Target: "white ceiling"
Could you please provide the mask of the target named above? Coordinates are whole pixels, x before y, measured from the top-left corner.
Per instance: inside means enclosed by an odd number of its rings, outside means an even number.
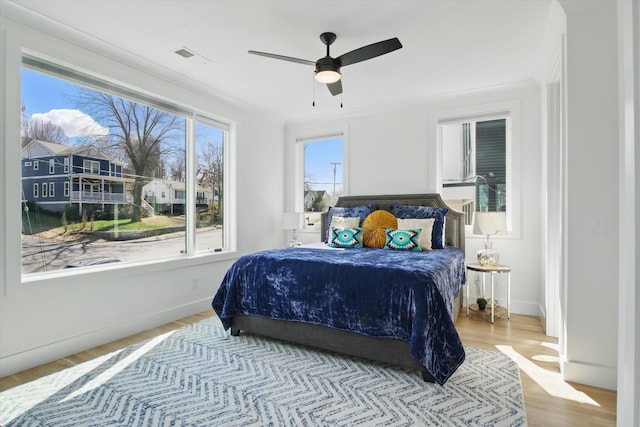
[[[355,1],[281,0],[277,1],[135,0],[9,0],[10,2],[43,15],[152,63],[163,73],[203,85],[218,93],[272,112],[288,120],[326,116],[348,111],[372,108],[380,105],[534,79],[540,80],[545,58],[545,34],[548,27],[551,0],[473,0]],[[332,97],[325,86],[313,82],[313,67],[247,54],[250,49],[316,61],[326,53],[318,35],[326,31],[336,32],[337,39],[330,49],[334,57],[365,45],[397,36],[403,45],[402,49],[367,61],[344,67],[342,73],[344,96]],[[204,64],[196,58],[184,59],[173,52],[182,45],[211,61]],[[312,107],[315,86],[316,107]]]

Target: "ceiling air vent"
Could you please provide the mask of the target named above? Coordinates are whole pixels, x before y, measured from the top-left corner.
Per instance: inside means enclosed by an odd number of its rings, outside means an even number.
[[[193,52],[184,47],[180,47],[182,48],[177,49],[174,53],[185,58],[189,58],[197,55]]]
[[[197,63],[198,62],[202,64],[206,64],[211,62],[211,60],[192,50],[184,46],[182,46],[174,50],[174,53],[186,59],[195,58]]]

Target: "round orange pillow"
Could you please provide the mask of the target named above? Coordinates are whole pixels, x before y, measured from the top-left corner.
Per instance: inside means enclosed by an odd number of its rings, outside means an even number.
[[[391,213],[385,210],[376,210],[367,216],[364,221],[362,227],[364,228],[363,237],[363,245],[367,247],[378,248],[384,248],[386,241],[386,234],[385,229],[388,228],[397,229],[397,218]]]

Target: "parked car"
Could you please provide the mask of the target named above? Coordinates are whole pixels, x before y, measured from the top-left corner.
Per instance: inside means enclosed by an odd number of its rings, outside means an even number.
[[[68,264],[63,268],[73,268],[91,266],[112,263],[123,261],[117,258],[103,257],[98,258],[91,258],[74,261],[74,262]]]

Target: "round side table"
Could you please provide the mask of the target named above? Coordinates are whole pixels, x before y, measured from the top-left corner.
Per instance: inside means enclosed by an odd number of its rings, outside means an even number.
[[[498,264],[493,266],[483,265],[476,263],[471,263],[466,266],[467,270],[482,273],[482,279],[483,293],[484,295],[485,281],[485,273],[489,273],[491,280],[491,323],[494,323],[495,303],[494,293],[495,281],[495,274],[507,274],[507,319],[510,319],[510,276],[511,268],[505,265]],[[467,318],[469,315],[469,283],[466,284],[466,295],[467,303],[466,310]]]

